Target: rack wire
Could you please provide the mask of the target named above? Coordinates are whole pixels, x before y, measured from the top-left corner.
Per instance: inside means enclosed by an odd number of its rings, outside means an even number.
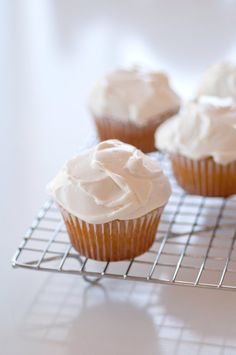
[[[236,234],[236,196],[228,198],[210,198],[188,195],[178,186],[172,174],[169,160],[159,153],[152,153],[151,157],[159,160],[166,174],[171,181],[173,193],[162,215],[155,241],[153,245],[148,252],[131,260],[119,262],[99,262],[83,257],[76,252],[71,245],[63,222],[59,213],[52,201],[47,201],[40,211],[23,238],[12,260],[13,267],[19,267],[36,270],[82,275],[88,281],[94,282],[104,278],[110,278],[176,285],[229,290],[236,290],[236,250],[235,246]]]

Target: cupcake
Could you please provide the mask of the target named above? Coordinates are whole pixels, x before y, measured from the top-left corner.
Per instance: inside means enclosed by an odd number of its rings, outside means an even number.
[[[129,70],[122,69],[111,72],[103,78],[95,83],[91,91],[89,99],[89,108],[94,118],[96,127],[100,140],[113,139],[119,139],[125,142],[133,145],[145,152],[150,152],[155,150],[154,141],[154,134],[157,127],[165,120],[178,112],[180,106],[180,102],[179,98],[171,88],[167,76],[161,72],[145,72],[137,67]]]
[[[154,240],[161,213],[171,194],[169,182],[156,161],[151,159],[131,145],[125,144],[117,140],[109,140],[103,142],[68,161],[50,184],[49,189],[51,195],[61,211],[72,245],[80,254],[96,260],[111,261],[130,259],[147,251],[152,244]]]
[[[216,64],[208,68],[204,74],[197,93],[197,96],[215,96],[224,98],[225,97],[231,97],[236,100],[236,65],[229,62],[222,63]]]
[[[231,98],[226,99],[210,97],[202,97],[196,102],[190,102],[182,109],[180,113],[167,121],[156,131],[156,140],[158,148],[169,153],[172,164],[173,172],[178,183],[189,193],[205,196],[211,196],[226,197],[236,193],[236,105]]]

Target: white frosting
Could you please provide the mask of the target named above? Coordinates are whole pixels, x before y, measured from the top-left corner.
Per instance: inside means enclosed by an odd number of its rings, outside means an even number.
[[[101,224],[114,220],[126,220],[140,217],[157,208],[165,205],[169,198],[171,193],[171,188],[157,161],[151,159],[131,145],[125,144],[117,140],[109,140],[101,143],[95,147],[82,153],[66,163],[62,169],[49,185],[49,190],[54,200],[66,210],[72,214],[89,223]]]
[[[212,66],[206,71],[204,75],[198,91],[198,96],[205,95],[211,96],[226,97],[232,97],[236,100],[236,65],[227,62],[225,63],[220,63]]]
[[[95,116],[100,117],[111,118],[124,121],[130,121],[138,126],[142,126],[146,125],[148,121],[155,118],[158,120],[160,115],[171,112],[175,113],[179,109],[180,103],[179,97],[175,93],[170,87],[167,76],[161,72],[146,72],[136,67],[129,70],[122,69],[113,71],[99,81],[96,82],[92,88],[89,100],[89,106],[91,111]]]
[[[179,154],[197,160],[203,158],[212,157],[216,163],[226,164],[236,160],[236,106],[233,99],[228,98],[226,99],[210,97],[202,97],[196,102],[190,102],[182,109],[180,113],[163,123],[155,133],[156,145],[159,149],[170,153]]]

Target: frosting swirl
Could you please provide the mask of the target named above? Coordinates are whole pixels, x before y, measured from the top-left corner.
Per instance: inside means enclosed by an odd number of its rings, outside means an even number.
[[[226,164],[236,160],[236,105],[233,99],[229,98],[225,99],[213,97],[201,97],[197,102],[189,102],[182,110],[179,114],[173,117],[162,124],[155,134],[156,146],[161,150],[176,154],[180,154],[195,160],[203,158],[212,157],[216,163]]]
[[[89,106],[91,111],[95,116],[100,117],[111,118],[123,121],[130,121],[138,126],[142,126],[146,125],[148,121],[159,117],[157,116],[167,113],[174,113],[178,111],[180,104],[180,99],[171,88],[169,84],[168,78],[163,72],[145,72],[139,68],[135,67],[132,69],[119,69],[109,73],[102,79],[94,83],[89,99]]]
[[[131,145],[125,144],[117,140],[110,140],[100,143],[95,147],[82,153],[66,163],[62,169],[49,185],[49,191],[55,201],[70,213],[89,223],[99,224],[108,222],[116,219],[123,220],[131,219],[140,217],[157,208],[165,205],[169,198],[171,193],[169,182],[156,161],[151,159]]]
[[[231,97],[236,99],[236,65],[229,62],[222,63],[216,64],[208,68],[208,69],[204,74],[198,90],[198,96],[205,95],[211,96],[226,97]]]

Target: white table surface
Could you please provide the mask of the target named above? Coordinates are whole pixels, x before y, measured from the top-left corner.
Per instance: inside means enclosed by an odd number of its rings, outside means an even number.
[[[236,60],[236,2],[232,0],[192,1],[144,1],[34,0],[4,1],[0,3],[0,119],[1,123],[0,138],[1,145],[0,158],[1,213],[0,262],[0,353],[6,355],[62,355],[69,354],[94,355],[127,354],[144,355],[190,354],[225,355],[236,354],[236,293],[228,292],[154,285],[111,280],[104,281],[98,286],[90,286],[80,277],[42,273],[11,268],[10,260],[22,236],[38,209],[46,198],[45,185],[57,171],[66,158],[70,157],[87,138],[93,129],[86,107],[86,98],[91,81],[115,66],[136,63],[163,68],[171,74],[173,85],[186,98],[192,96],[201,71],[208,65],[224,58]]]

